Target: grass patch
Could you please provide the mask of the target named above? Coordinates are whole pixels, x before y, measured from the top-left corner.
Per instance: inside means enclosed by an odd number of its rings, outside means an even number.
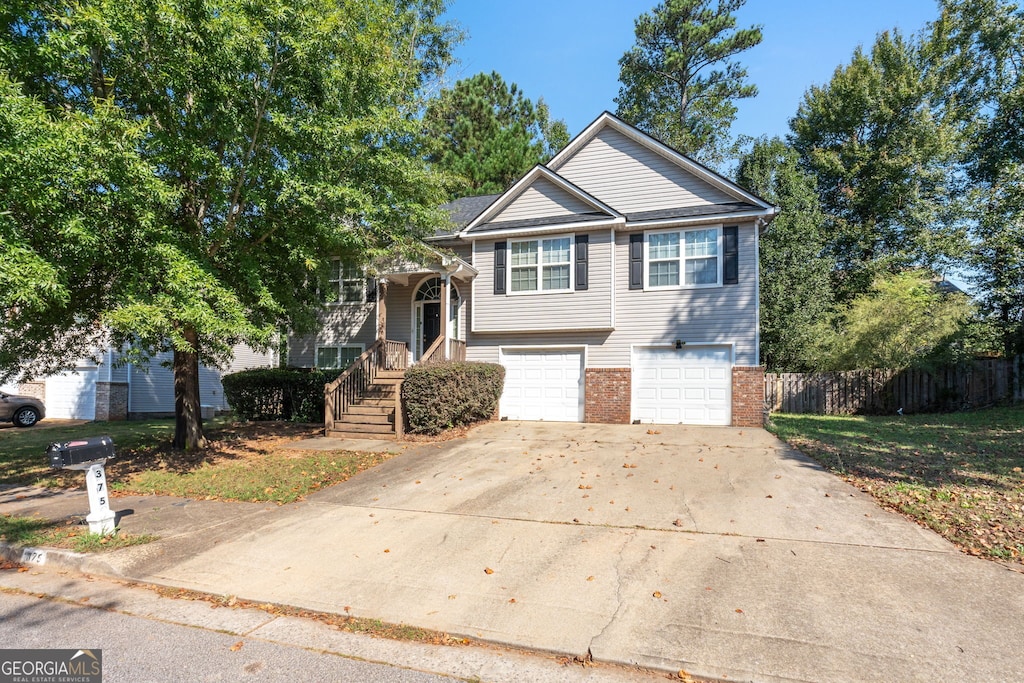
[[[836,473],[873,496],[883,505],[900,512],[929,527],[972,554],[1024,564],[1024,405],[960,413],[877,417],[773,414],[768,429]]]
[[[132,422],[93,423],[67,427],[0,430],[0,484],[28,484],[62,488],[83,488],[85,478],[80,471],[50,470],[44,451],[50,442],[107,434],[114,439],[116,456],[105,465],[111,492],[123,494],[155,494],[204,499],[286,503],[293,502],[312,492],[340,482],[389,458],[388,453],[366,453],[343,451],[304,451],[288,448],[294,441],[321,434],[321,427],[283,422],[256,422],[238,423],[222,417],[204,425],[211,446],[202,450],[187,452],[170,447],[175,422],[167,419]]]
[[[176,471],[172,469],[156,469],[137,472],[125,481],[111,482],[111,489],[116,492],[142,494],[160,494],[191,498],[248,501],[268,501],[283,504],[293,502],[316,490],[344,481],[360,471],[375,466],[387,458],[383,453],[313,452],[296,451],[294,455],[282,456],[271,455],[260,459],[248,459],[244,461],[214,460],[189,471]]]
[[[156,540],[156,536],[127,534],[119,532],[111,535],[92,534],[88,531],[88,527],[69,520],[54,521],[6,515],[0,515],[0,540],[11,544],[23,546],[41,546],[68,549],[83,553],[105,551],[143,544]]]

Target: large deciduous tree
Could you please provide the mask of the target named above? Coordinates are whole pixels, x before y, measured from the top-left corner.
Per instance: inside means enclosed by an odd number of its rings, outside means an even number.
[[[620,117],[682,152],[710,165],[720,165],[732,154],[730,128],[737,114],[736,100],[753,97],[757,94],[757,87],[747,81],[747,70],[732,58],[762,41],[761,26],[737,29],[733,13],[745,4],[744,0],[666,0],[635,21],[636,44],[619,60],[621,86],[616,100]]]
[[[838,265],[837,293],[842,301],[867,290],[876,275],[884,271],[895,272],[914,265],[933,266],[957,251],[956,231],[947,229],[949,162],[952,153],[951,136],[933,107],[934,85],[925,68],[918,41],[906,39],[897,32],[880,33],[869,52],[857,48],[850,63],[837,69],[828,85],[810,87],[791,122],[790,144],[797,150],[806,168],[817,177],[820,201],[832,239],[829,248]]]
[[[737,172],[737,182],[782,209],[759,240],[761,361],[772,372],[801,372],[814,370],[812,350],[818,323],[829,315],[833,304],[831,281],[834,262],[826,253],[827,241],[814,178],[801,168],[798,154],[781,139],[757,140],[751,150],[741,158]]]
[[[1003,0],[944,0],[939,20],[933,23],[930,44],[933,65],[942,80],[945,112],[960,132],[959,159],[966,176],[967,193],[961,205],[970,223],[971,248],[968,266],[984,312],[997,331],[1003,352],[1007,357],[1024,352],[1024,9]]]
[[[429,160],[439,169],[450,175],[454,194],[476,195],[502,192],[532,167],[549,159],[568,142],[567,128],[562,120],[552,120],[547,106],[541,98],[535,103],[526,97],[515,83],[509,84],[496,72],[478,74],[455,83],[454,88],[442,90],[438,97],[428,103],[424,119]]]
[[[16,285],[19,297],[0,319],[0,371],[10,375],[16,364],[38,370],[65,367],[90,351],[100,329],[114,341],[151,352],[174,349],[176,445],[193,449],[206,443],[199,419],[198,363],[221,361],[237,341],[266,347],[281,326],[310,329],[322,299],[317,292],[331,255],[359,255],[393,246],[432,226],[442,194],[439,182],[419,156],[418,94],[425,80],[439,74],[449,61],[451,33],[439,20],[443,0],[386,0],[340,3],[329,0],[166,0],[56,0],[44,3],[14,0],[0,9],[0,45],[1,161],[17,162],[0,173],[1,190],[14,185],[17,192],[0,197],[0,282]]]

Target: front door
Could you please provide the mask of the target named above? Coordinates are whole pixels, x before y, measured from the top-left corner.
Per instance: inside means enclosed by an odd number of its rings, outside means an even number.
[[[423,318],[422,327],[422,348],[421,355],[427,351],[440,334],[441,316],[441,302],[426,302],[422,304],[422,314]]]

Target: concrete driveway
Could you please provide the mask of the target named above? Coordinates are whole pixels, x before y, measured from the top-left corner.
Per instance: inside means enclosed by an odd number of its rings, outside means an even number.
[[[1006,681],[1024,668],[1024,656],[1015,644],[1024,634],[1024,575],[963,555],[939,537],[875,505],[869,497],[833,477],[761,429],[494,423],[473,430],[467,439],[416,447],[301,504],[268,513],[219,544],[182,560],[152,557],[129,572],[136,578],[313,609],[371,617],[527,647],[734,680],[896,681],[950,679]]]

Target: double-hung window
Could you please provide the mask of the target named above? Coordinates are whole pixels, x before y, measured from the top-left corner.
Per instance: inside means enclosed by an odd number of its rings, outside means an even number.
[[[333,259],[331,263],[331,269],[328,279],[332,294],[332,303],[364,303],[366,295],[366,280],[360,268],[344,263],[338,259]]]
[[[349,345],[347,346],[318,346],[316,352],[316,365],[318,369],[337,369],[342,370],[348,368],[362,353],[364,349],[361,345]]]
[[[697,287],[716,286],[721,284],[720,229],[716,227],[690,230],[664,231],[647,233],[647,288],[680,287]]]
[[[545,291],[570,291],[572,287],[571,277],[572,269],[572,252],[573,238],[569,236],[537,239],[510,241],[510,292],[515,293]]]

